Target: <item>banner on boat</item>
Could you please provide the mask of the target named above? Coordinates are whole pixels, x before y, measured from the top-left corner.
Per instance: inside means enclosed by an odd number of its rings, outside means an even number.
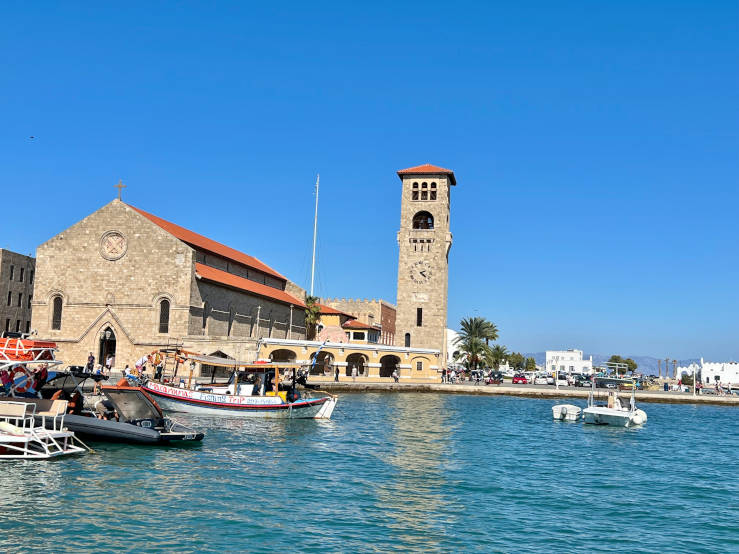
[[[233,395],[218,394],[207,392],[182,389],[161,384],[150,381],[146,383],[145,388],[155,393],[159,393],[165,396],[187,400],[222,404],[239,405],[263,405],[266,403],[283,403],[279,397],[269,397]]]

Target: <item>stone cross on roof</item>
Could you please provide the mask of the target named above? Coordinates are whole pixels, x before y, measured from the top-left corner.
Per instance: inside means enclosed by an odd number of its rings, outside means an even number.
[[[122,180],[119,179],[119,183],[113,187],[118,188],[118,199],[121,200],[121,198],[122,188],[126,188],[128,186],[123,184],[122,185]]]

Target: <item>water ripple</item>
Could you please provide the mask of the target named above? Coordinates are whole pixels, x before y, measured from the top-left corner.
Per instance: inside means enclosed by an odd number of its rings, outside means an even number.
[[[48,462],[3,462],[0,477],[1,551],[11,551],[192,552],[294,550],[309,552],[342,551],[385,552],[389,551],[592,552],[739,551],[736,467],[739,439],[735,431],[735,409],[707,406],[648,405],[649,423],[641,429],[618,429],[551,422],[551,400],[467,397],[424,394],[345,394],[333,421],[269,421],[179,417],[208,432],[202,446],[157,448],[99,444],[95,455]]]

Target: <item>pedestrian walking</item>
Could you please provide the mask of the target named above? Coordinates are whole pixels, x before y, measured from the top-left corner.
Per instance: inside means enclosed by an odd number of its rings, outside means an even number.
[[[337,382],[339,382],[339,370],[338,365],[335,370],[335,377],[334,381]]]
[[[90,373],[92,373],[92,372],[94,368],[95,358],[92,353],[93,352],[89,352],[89,355],[87,360],[86,371]]]

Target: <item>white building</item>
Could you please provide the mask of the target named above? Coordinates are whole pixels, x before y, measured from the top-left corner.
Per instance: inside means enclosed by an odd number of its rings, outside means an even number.
[[[447,360],[447,367],[462,367],[461,360],[454,360],[454,355],[458,350],[457,340],[459,336],[459,333],[451,329],[446,328],[446,334],[447,348],[446,352]]]
[[[692,363],[688,366],[678,367],[676,372],[679,379],[683,375],[692,375],[697,371],[699,375],[700,382],[705,385],[714,385],[718,382],[724,385],[731,384],[739,384],[739,363],[735,362],[706,362],[701,357],[700,364]]]
[[[593,374],[593,369],[592,356],[586,360],[583,359],[583,351],[575,349],[560,351],[546,351],[545,370],[549,373],[553,373],[556,371],[571,374],[575,373],[588,374]]]

